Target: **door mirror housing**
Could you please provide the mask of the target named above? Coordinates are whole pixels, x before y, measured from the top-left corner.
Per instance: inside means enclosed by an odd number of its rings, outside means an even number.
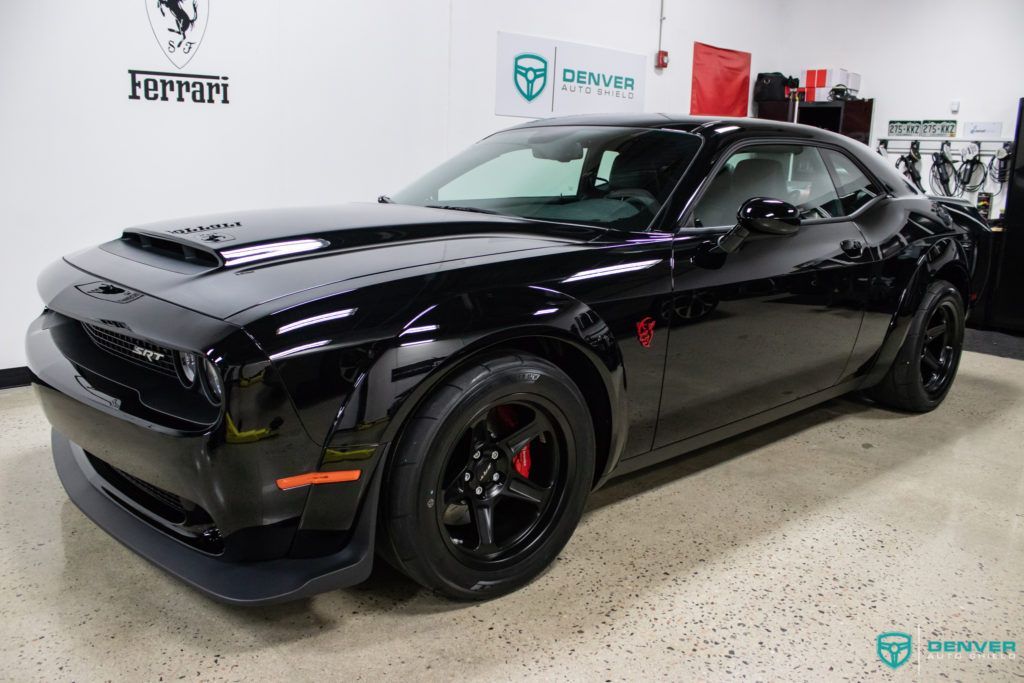
[[[734,228],[720,238],[717,243],[717,248],[726,253],[732,253],[739,249],[740,245],[752,235],[775,236],[791,236],[799,230],[800,221],[799,212],[795,206],[781,200],[763,197],[756,197],[748,200],[742,205],[737,214],[737,222]]]
[[[737,212],[737,223],[751,232],[769,235],[785,236],[794,234],[799,230],[800,222],[799,211],[795,206],[781,200],[763,197],[756,197],[746,201]]]

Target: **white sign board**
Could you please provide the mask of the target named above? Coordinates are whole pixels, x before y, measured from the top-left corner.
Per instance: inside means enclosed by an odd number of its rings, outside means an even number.
[[[643,111],[647,57],[642,55],[530,36],[498,32],[497,46],[496,95],[495,114],[501,115],[537,118],[568,114]]]
[[[1002,122],[966,122],[964,129],[964,133],[965,137],[976,138],[1000,138],[1002,134]]]

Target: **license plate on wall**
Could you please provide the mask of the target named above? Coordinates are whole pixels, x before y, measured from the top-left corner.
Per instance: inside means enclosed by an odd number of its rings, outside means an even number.
[[[957,121],[953,120],[890,120],[888,126],[888,137],[955,137],[957,130]]]

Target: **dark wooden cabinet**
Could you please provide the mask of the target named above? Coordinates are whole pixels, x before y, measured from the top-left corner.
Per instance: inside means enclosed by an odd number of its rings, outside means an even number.
[[[863,100],[816,102],[772,101],[756,103],[756,118],[788,122],[797,122],[837,132],[867,144],[870,140],[873,99]]]
[[[797,111],[797,122],[833,131],[867,144],[870,140],[873,99],[862,100],[819,102],[800,102]]]
[[[796,103],[791,100],[784,100],[782,101],[768,101],[756,103],[756,118],[786,122],[794,122],[796,113]]]

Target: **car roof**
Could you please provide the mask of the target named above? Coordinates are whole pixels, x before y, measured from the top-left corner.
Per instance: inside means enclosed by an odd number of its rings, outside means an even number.
[[[728,127],[729,132],[761,133],[818,139],[831,142],[848,142],[849,138],[818,128],[801,124],[782,122],[764,119],[731,117],[714,117],[679,115],[664,113],[642,113],[638,114],[595,114],[564,116],[533,120],[512,127],[512,129],[558,126],[603,126],[681,130],[707,137],[718,134],[722,128]]]
[[[894,194],[907,194],[908,186],[895,168],[866,145],[843,135],[808,125],[753,118],[688,116],[663,113],[640,113],[636,114],[594,114],[565,116],[533,120],[512,127],[506,130],[525,129],[558,126],[599,126],[674,130],[699,135],[707,144],[703,146],[711,153],[728,149],[735,143],[752,139],[773,139],[819,142],[842,148],[855,157]]]

